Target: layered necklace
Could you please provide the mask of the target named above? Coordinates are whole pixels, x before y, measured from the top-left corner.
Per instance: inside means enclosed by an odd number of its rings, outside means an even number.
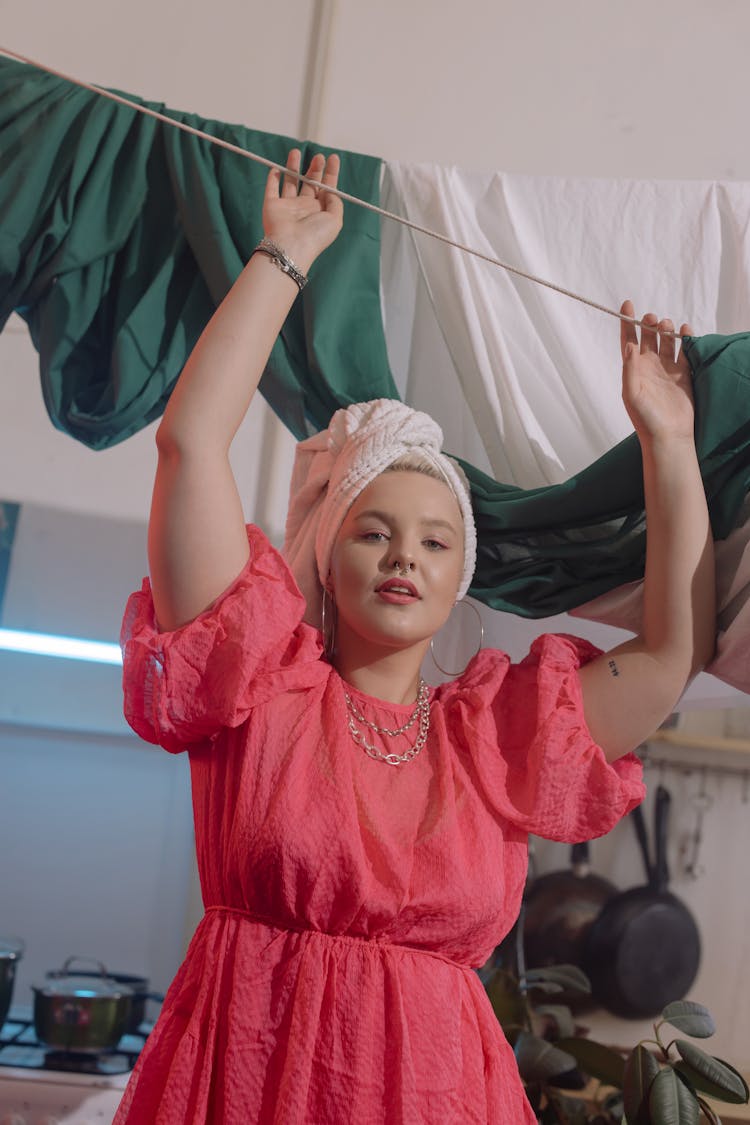
[[[357,708],[348,692],[344,692],[348,713],[348,727],[354,741],[372,758],[396,766],[413,760],[419,753],[425,744],[430,726],[429,686],[420,678],[418,696],[414,710],[405,724],[397,729],[391,729],[379,726],[366,718]],[[377,734],[386,738],[393,738],[403,735],[419,720],[419,732],[413,745],[400,755],[393,752],[384,754],[368,741],[363,730],[357,728],[357,723],[362,724]]]
[[[420,676],[417,699],[413,712],[404,725],[396,729],[381,727],[365,717],[356,707],[349,693],[345,689],[344,694],[348,713],[347,718],[349,730],[354,742],[362,748],[371,758],[395,766],[412,761],[420,752],[425,744],[430,729],[430,712],[429,687]],[[419,729],[415,742],[402,755],[391,752],[384,754],[366,738],[365,732],[357,727],[358,722],[384,738],[395,738],[406,734],[418,719]],[[398,575],[404,577],[409,573],[411,563],[403,570],[398,562],[394,564]]]

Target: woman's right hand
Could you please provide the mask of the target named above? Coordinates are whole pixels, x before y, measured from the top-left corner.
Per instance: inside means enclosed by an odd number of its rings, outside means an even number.
[[[276,270],[263,255],[253,255],[204,330],[178,380],[157,433],[159,455],[149,529],[149,560],[156,616],[162,629],[172,630],[197,617],[235,580],[247,561],[249,551],[241,499],[227,452],[267,365],[270,352],[298,291],[296,284]],[[263,212],[265,235],[279,245],[305,274],[318,254],[334,240],[342,226],[343,204],[339,197],[305,183],[298,191],[298,181],[272,169],[268,177]],[[317,155],[312,159],[307,176],[335,188],[340,158]],[[301,151],[292,149],[286,166],[293,171],[299,170]]]
[[[267,179],[262,216],[265,236],[278,244],[295,262],[304,273],[320,253],[335,240],[343,225],[343,201],[331,191],[321,191],[311,184],[299,182],[291,176],[283,176],[279,169],[272,168]],[[330,187],[336,188],[341,160],[333,153],[327,159],[320,153],[312,157],[306,176]],[[292,149],[289,153],[286,166],[292,171],[300,171],[301,155],[300,149]]]

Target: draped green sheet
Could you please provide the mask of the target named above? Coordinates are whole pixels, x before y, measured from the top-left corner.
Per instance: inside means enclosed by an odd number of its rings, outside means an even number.
[[[643,577],[645,556],[645,522],[641,451],[635,433],[563,484],[525,490],[499,485],[473,467],[466,466],[471,481],[479,532],[478,568],[471,594],[495,608],[534,618],[566,611],[625,583]],[[684,341],[692,371],[696,410],[696,442],[715,539],[725,538],[735,525],[750,482],[750,332],[728,336],[709,335]]]
[[[0,615],[2,611],[6,586],[10,567],[10,563],[20,508],[19,504],[0,500]]]
[[[25,319],[39,354],[44,399],[53,425],[98,450],[125,439],[161,414],[177,376],[199,334],[262,235],[260,216],[266,168],[36,69],[0,57],[0,328],[14,309]],[[645,537],[640,449],[634,434],[564,484],[528,490],[504,485],[464,462],[471,483],[479,536],[478,568],[471,594],[493,607],[533,618],[560,613],[643,574]],[[334,409],[359,400],[398,396],[387,362],[379,293],[379,218],[367,210],[348,204],[343,234],[312,267],[311,281],[289,315],[260,384],[261,393],[298,440],[326,426]],[[688,345],[697,403],[696,438],[716,538],[731,531],[748,486],[750,334],[693,339]],[[302,148],[304,164],[319,146],[169,110],[169,115],[281,163],[293,143]],[[372,156],[342,152],[342,190],[377,204],[381,162]]]
[[[0,58],[0,327],[15,308],[26,320],[39,355],[45,403],[54,424],[95,450],[125,439],[162,413],[170,392],[193,344],[262,236],[261,203],[268,169],[128,108],[25,65]],[[359,400],[363,384],[371,388],[373,398],[398,396],[388,366],[379,312],[379,218],[360,207],[347,208],[346,232],[312,268],[311,283],[286,322],[260,390],[298,439],[324,427],[338,405]],[[170,111],[172,117],[283,164],[294,140]],[[341,189],[369,201],[378,199],[381,161],[367,156],[345,153]],[[302,144],[304,166],[314,147]]]

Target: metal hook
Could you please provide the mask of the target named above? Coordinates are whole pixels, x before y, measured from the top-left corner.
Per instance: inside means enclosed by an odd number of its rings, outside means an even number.
[[[703,767],[700,772],[699,792],[691,798],[691,803],[696,811],[696,818],[695,825],[689,845],[693,851],[688,862],[685,867],[686,875],[695,880],[705,873],[705,868],[699,862],[700,851],[703,840],[703,826],[705,815],[714,803],[714,799],[707,793],[707,768]]]

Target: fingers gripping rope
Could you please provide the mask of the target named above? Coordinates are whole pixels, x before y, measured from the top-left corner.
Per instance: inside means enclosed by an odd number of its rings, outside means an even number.
[[[75,78],[0,46],[0,54],[21,62],[123,105],[234,153],[281,172],[299,182],[312,184],[318,191],[331,191],[344,201],[364,208],[453,247],[513,274],[552,290],[601,312],[649,332],[657,333],[658,327],[610,308],[468,246],[451,239],[446,235],[420,225],[410,220],[339,190],[320,183],[269,159],[202,131],[113,92]],[[659,336],[679,339],[681,334],[671,331],[660,331]]]

